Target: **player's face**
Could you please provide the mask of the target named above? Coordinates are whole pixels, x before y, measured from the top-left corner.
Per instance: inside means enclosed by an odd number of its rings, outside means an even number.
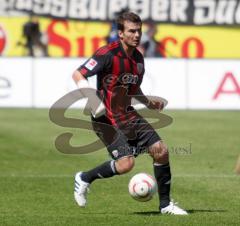
[[[127,46],[132,47],[137,47],[140,43],[142,32],[142,28],[140,23],[134,23],[129,21],[125,21],[124,24],[124,29],[123,31],[119,31],[119,36],[120,38]]]

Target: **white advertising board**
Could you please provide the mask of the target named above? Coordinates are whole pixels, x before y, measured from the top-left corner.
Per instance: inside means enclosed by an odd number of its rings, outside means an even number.
[[[145,74],[142,85],[142,90],[146,95],[162,97],[168,101],[167,108],[172,109],[240,109],[240,61],[236,60],[203,60],[165,59],[154,59],[148,58],[145,62]],[[48,58],[23,58],[0,58],[0,107],[41,107],[48,108],[65,95],[77,88],[72,79],[72,72],[81,65],[87,59],[74,59],[64,58],[60,59]],[[71,106],[75,107],[85,107],[86,100],[77,101]],[[91,87],[96,88],[96,75],[89,78]]]
[[[168,102],[167,108],[181,109],[186,107],[186,60],[178,60],[154,59],[146,60],[145,65],[146,70],[145,75],[142,86],[142,90],[143,90],[145,94],[149,95],[158,96],[163,98],[167,100]]]
[[[33,102],[32,87],[32,66],[30,58],[20,59],[22,58],[0,58],[0,107],[31,107]]]
[[[38,59],[34,64],[34,107],[50,107],[57,101],[65,95],[72,91],[77,89],[76,85],[73,81],[72,76],[73,72],[86,60],[83,59]],[[85,106],[85,102],[86,101],[82,100],[72,106]],[[92,78],[90,84],[92,86],[96,85]]]
[[[188,62],[188,101],[187,101],[189,109],[240,109],[240,61],[212,60],[192,60]]]
[[[72,79],[72,73],[78,66],[84,62],[84,59],[79,60],[79,59],[40,59],[34,63],[34,103],[35,107],[49,107],[60,98],[62,97],[71,91],[77,88]],[[146,71],[142,85],[142,89],[146,95],[157,96],[167,99],[169,103],[168,108],[185,108],[186,92],[185,60],[171,60],[173,61],[165,60],[153,59],[146,62]],[[89,78],[91,86],[96,88],[96,77],[94,76]],[[79,101],[79,103],[72,106],[85,106],[86,101]]]

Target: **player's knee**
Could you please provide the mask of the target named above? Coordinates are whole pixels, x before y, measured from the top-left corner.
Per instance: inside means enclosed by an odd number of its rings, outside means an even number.
[[[125,157],[120,159],[116,161],[116,168],[119,174],[123,174],[128,172],[131,171],[131,170],[134,166],[134,157],[130,156],[132,157],[127,156],[129,157]]]
[[[162,164],[168,163],[169,161],[169,154],[167,146],[162,142],[158,142],[154,144],[149,148],[149,149],[150,154],[152,157],[154,161],[154,162]]]

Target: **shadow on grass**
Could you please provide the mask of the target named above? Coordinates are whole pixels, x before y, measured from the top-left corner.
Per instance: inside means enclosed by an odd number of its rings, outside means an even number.
[[[143,212],[134,212],[131,214],[136,215],[150,215],[148,216],[154,215],[158,215],[161,213],[158,211],[147,211]]]
[[[206,212],[207,213],[216,213],[227,212],[226,210],[222,210],[218,209],[220,210],[215,209],[217,210],[213,209],[214,210],[206,209],[188,209],[190,210],[186,210],[189,214],[200,213],[200,212],[202,213]],[[147,216],[160,215],[160,212],[158,211],[146,211],[144,212],[134,212],[131,214],[136,215],[145,215]]]
[[[200,212],[212,213],[216,213],[227,212],[227,210],[219,209],[211,209],[213,210],[209,209],[190,209],[185,211],[189,212],[188,213],[192,214]]]

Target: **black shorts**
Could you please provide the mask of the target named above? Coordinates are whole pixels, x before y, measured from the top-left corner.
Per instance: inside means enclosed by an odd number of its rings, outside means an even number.
[[[148,147],[162,139],[159,136],[149,123],[143,118],[139,117],[121,128],[117,128],[111,125],[109,120],[106,116],[102,116],[96,119],[92,117],[92,125],[95,132],[101,140],[105,145],[111,157],[116,160],[121,158],[125,156],[133,156],[135,157],[142,153],[145,153]]]

